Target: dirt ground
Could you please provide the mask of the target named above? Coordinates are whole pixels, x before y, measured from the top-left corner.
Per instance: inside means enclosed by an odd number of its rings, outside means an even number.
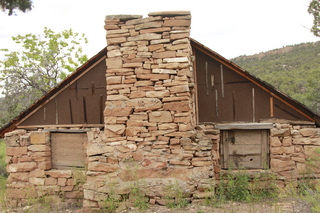
[[[166,206],[154,205],[150,205],[148,209],[143,210],[134,207],[124,210],[120,210],[116,213],[312,213],[308,205],[301,201],[290,198],[280,200],[276,201],[266,201],[258,203],[253,203],[231,202],[213,206],[208,206],[201,203],[194,203],[189,205],[185,208],[167,208]],[[43,209],[43,207],[27,206],[14,209],[0,210],[1,213],[22,213],[26,212],[39,213],[43,213],[47,212],[54,213],[86,213],[97,212],[95,211],[87,211],[79,206],[71,205],[58,205],[53,209]],[[100,212],[108,212],[106,211],[97,211]]]

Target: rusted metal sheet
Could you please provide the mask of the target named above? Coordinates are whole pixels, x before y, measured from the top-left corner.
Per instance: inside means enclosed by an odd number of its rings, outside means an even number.
[[[62,91],[66,93],[65,88],[76,82],[74,86],[76,92],[73,92],[73,97],[77,97],[77,93],[78,89],[77,86],[78,82],[77,79],[81,79],[85,73],[93,67],[96,67],[98,63],[101,68],[106,66],[104,60],[106,58],[107,50],[107,46],[98,53],[90,59],[64,80],[56,87],[51,90],[45,95],[38,100],[23,112],[0,129],[0,137],[4,137],[4,134],[13,130],[18,127],[22,127],[22,123],[35,128],[41,126],[45,123],[56,123],[56,118],[58,118],[58,122],[65,122],[69,124],[58,124],[58,126],[68,127],[72,123],[76,123],[75,118],[79,117],[74,108],[77,108],[76,103],[72,98],[69,102],[69,99],[64,99],[58,100],[58,103],[63,103],[66,107],[58,105],[59,110],[58,111],[58,117],[55,117],[55,111],[57,107],[52,102]],[[95,79],[98,79],[99,82],[104,81],[103,86],[98,87],[102,90],[105,86],[105,70],[99,69],[99,73],[92,73]],[[99,105],[101,109],[101,97],[99,93],[98,104],[96,108],[98,112],[100,111],[99,119],[97,123],[95,118],[93,122],[97,124],[91,124],[91,126],[101,126],[101,110],[99,110]],[[67,116],[68,120],[65,118],[63,113],[59,114],[64,108],[69,113]],[[102,97],[105,101],[106,94],[101,92]],[[83,126],[83,123],[79,124],[75,124],[72,126]],[[85,85],[84,87],[91,87],[91,80],[89,85]],[[68,106],[70,101],[72,107]],[[72,110],[72,120],[70,113]],[[96,81],[95,86],[99,85]],[[95,95],[97,94],[97,90],[95,90]],[[30,117],[34,117],[30,120],[29,119]],[[92,95],[92,92],[89,94]],[[97,102],[93,102],[94,104]],[[89,122],[91,122],[89,118]]]
[[[319,117],[300,104],[274,89],[269,85],[259,80],[235,65],[231,62],[205,48],[197,46],[199,44],[192,42],[196,58],[195,64],[197,89],[197,103],[198,123],[209,122],[219,123],[224,122],[258,122],[263,119],[277,118],[280,119],[320,122]]]
[[[104,103],[106,98],[106,84],[105,75],[106,67],[105,60],[101,60],[97,65],[93,67],[85,74],[67,87],[47,103],[38,109],[32,115],[18,125],[24,126],[33,125],[44,125],[89,124],[101,124],[101,103]]]

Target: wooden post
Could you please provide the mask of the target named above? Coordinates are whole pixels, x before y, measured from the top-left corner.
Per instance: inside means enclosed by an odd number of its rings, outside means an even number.
[[[92,97],[95,93],[95,85],[94,81],[92,81],[91,85],[91,89]]]
[[[208,62],[205,62],[205,70],[206,74],[205,72],[206,76],[206,95],[209,96],[209,89],[208,74]]]
[[[83,105],[84,117],[84,121],[86,125],[87,123],[87,119],[86,106],[86,99],[84,95],[83,97]]]
[[[219,91],[215,90],[215,100],[216,112],[216,116],[218,119],[219,115],[218,102],[218,92]]]
[[[58,100],[59,99],[55,98],[55,116],[56,124],[59,124],[58,111]]]
[[[103,96],[104,95],[100,94],[100,124],[101,124],[105,123],[103,122],[104,116],[103,111],[104,109],[103,102],[104,104],[103,100]]]
[[[233,104],[233,121],[236,121],[236,108],[235,103],[236,105],[235,100],[235,93],[233,90],[232,94]]]
[[[43,110],[44,114],[44,121],[46,121],[46,107],[44,107],[44,112]]]
[[[270,97],[270,117],[274,117],[274,102],[273,97]]]
[[[72,125],[74,123],[73,120],[72,106],[71,99],[69,99],[69,107],[70,119]]]
[[[255,122],[255,91],[253,87],[252,89],[252,110],[253,108],[252,112],[253,122]]]
[[[222,98],[224,98],[224,77],[223,66],[221,63],[220,67],[221,81],[221,88]]]

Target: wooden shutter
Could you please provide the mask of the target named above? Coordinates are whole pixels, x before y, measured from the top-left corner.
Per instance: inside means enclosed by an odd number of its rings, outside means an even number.
[[[52,163],[52,168],[57,169],[69,169],[73,167],[85,167],[85,158],[84,143],[87,141],[87,137],[86,133],[51,133],[51,141]]]
[[[221,164],[224,169],[264,169],[269,168],[269,144],[268,140],[269,130],[230,130],[226,131],[222,131],[221,150]]]

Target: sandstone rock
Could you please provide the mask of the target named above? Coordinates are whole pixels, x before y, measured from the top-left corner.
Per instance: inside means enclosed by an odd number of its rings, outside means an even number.
[[[305,129],[300,129],[299,131],[302,136],[307,137],[315,135],[317,132],[317,130],[313,128],[303,128]]]
[[[146,93],[146,97],[149,98],[162,98],[170,96],[170,92],[167,90],[163,90],[161,91],[147,91]]]
[[[37,163],[33,162],[23,162],[25,163],[11,164],[7,165],[7,171],[10,173],[21,172],[25,172],[32,171],[38,168],[38,167]]]
[[[48,144],[50,140],[50,132],[42,131],[36,132],[34,131],[30,133],[30,143],[33,144]]]
[[[46,171],[45,174],[51,177],[56,178],[71,178],[72,174],[73,173],[69,170],[49,170],[51,171]]]
[[[45,179],[44,178],[30,177],[29,180],[29,182],[33,184],[34,185],[38,185],[43,186],[45,182]]]
[[[123,63],[121,58],[107,58],[106,60],[106,64],[108,69],[113,69],[122,68],[122,65]]]
[[[182,102],[176,102],[164,103],[163,107],[165,111],[166,110],[167,110],[179,112],[185,112],[185,111],[189,112],[190,110],[190,106],[189,102],[185,102],[181,101]]]
[[[279,138],[277,137],[270,137],[270,146],[273,147],[278,147],[282,145],[282,144]]]
[[[105,145],[107,144],[95,143],[88,143],[86,150],[86,153],[88,156],[101,154],[106,153],[110,153],[114,151],[114,147],[110,146]]]
[[[166,19],[163,25],[165,27],[175,27],[180,26],[178,27],[183,26],[190,26],[191,22],[190,20],[180,20],[168,19],[167,21]]]
[[[106,81],[107,85],[118,84],[120,84],[122,81],[122,77],[120,76],[109,76],[105,79],[107,79]]]
[[[157,111],[149,113],[149,121],[152,122],[172,122],[172,120],[173,120],[170,112],[168,111]]]
[[[18,156],[27,155],[28,149],[27,147],[7,147],[6,150],[6,155],[9,156]]]
[[[129,37],[128,40],[129,41],[137,41],[150,40],[154,40],[161,39],[162,36],[159,34],[153,33],[149,33],[147,34],[143,34],[137,35],[133,37]]]
[[[29,174],[26,172],[19,172],[15,173],[10,173],[8,178],[7,181],[8,183],[17,182],[27,182],[29,179]]]
[[[47,145],[30,145],[29,147],[28,145],[28,149],[29,151],[38,152],[43,152],[50,151],[51,149],[51,147]]]
[[[143,111],[151,110],[155,110],[161,108],[162,106],[162,102],[157,98],[139,98],[131,100],[130,99],[127,103],[127,106],[132,107],[134,108],[136,112]]]
[[[105,163],[97,162],[89,162],[88,165],[88,170],[91,171],[109,172],[113,172],[117,170],[119,168],[118,165]]]

